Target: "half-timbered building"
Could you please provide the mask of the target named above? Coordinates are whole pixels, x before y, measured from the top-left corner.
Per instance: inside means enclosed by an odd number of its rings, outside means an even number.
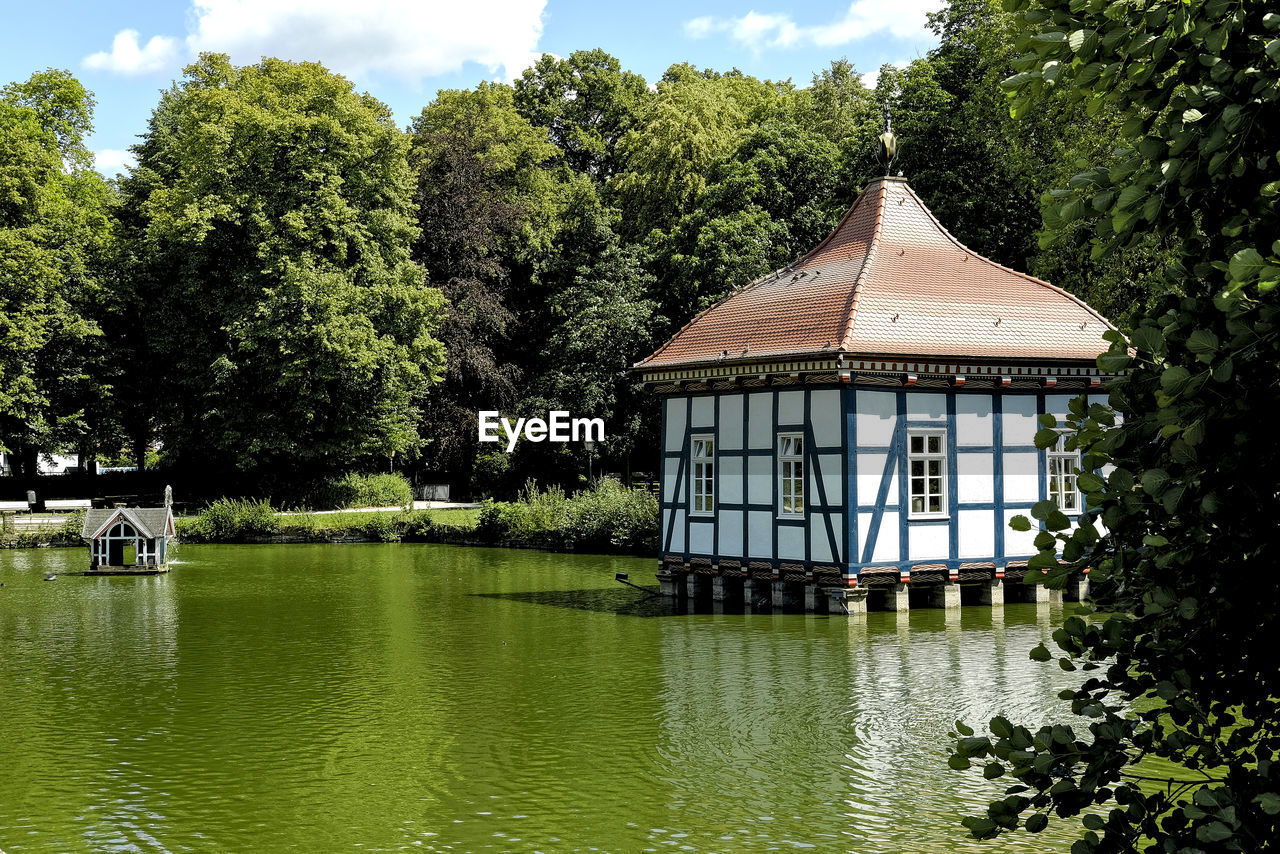
[[[661,517],[663,589],[667,592],[771,598],[776,603],[843,610],[849,589],[872,589],[890,607],[907,608],[913,589],[938,604],[959,605],[963,585],[971,585],[969,596],[988,603],[1005,595],[1003,579],[1024,575],[1036,532],[1014,532],[1008,522],[1040,499],[1054,498],[1067,515],[1081,512],[1081,498],[1074,484],[1078,457],[1060,447],[1039,451],[1033,441],[1039,414],[1065,415],[1072,396],[1098,395],[1102,378],[1095,364],[1109,323],[1083,301],[1050,284],[996,263],[965,247],[942,226],[904,179],[887,176],[868,185],[833,232],[813,250],[785,268],[736,290],[697,316],[634,369],[643,384],[662,397]]]

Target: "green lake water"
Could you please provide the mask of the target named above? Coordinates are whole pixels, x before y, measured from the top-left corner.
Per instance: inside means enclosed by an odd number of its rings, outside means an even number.
[[[185,546],[168,576],[140,578],[43,577],[83,569],[88,553],[78,550],[0,551],[0,848],[6,852],[641,851],[787,851],[913,852],[1066,850],[1073,824],[990,843],[971,843],[958,818],[983,808],[996,786],[946,768],[947,729],[957,717],[977,724],[1000,712],[1028,724],[1060,719],[1069,713],[1055,695],[1076,676],[1029,660],[1027,652],[1062,620],[1061,606],[1021,605],[871,614],[862,620],[795,615],[689,614],[616,584],[614,571],[653,584],[654,560],[424,545]]]

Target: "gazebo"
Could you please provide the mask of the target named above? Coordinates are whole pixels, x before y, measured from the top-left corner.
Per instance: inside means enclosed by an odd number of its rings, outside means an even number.
[[[1003,585],[1024,575],[1037,533],[1010,530],[1009,519],[1050,498],[1071,518],[1082,511],[1082,499],[1075,483],[1079,456],[1060,445],[1041,451],[1033,442],[1041,415],[1066,416],[1072,397],[1104,402],[1096,356],[1107,348],[1101,335],[1112,325],[1080,299],[1050,284],[987,259],[954,239],[901,177],[885,177],[869,183],[830,237],[785,268],[736,289],[694,319],[633,369],[648,390],[661,396],[661,582],[666,593],[842,612],[871,589],[871,605],[903,610],[917,603],[957,607],[964,600],[991,603],[1010,598],[1048,598],[1043,586]]]
[[[166,489],[166,502],[164,507],[120,507],[109,509],[93,509],[86,512],[82,535],[91,545],[91,565],[88,574],[114,575],[125,574],[159,574],[167,571],[167,560],[170,541],[177,536],[171,506],[170,493]]]

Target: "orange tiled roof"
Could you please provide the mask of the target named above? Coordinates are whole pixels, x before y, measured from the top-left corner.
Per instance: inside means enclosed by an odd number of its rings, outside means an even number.
[[[886,177],[866,188],[831,235],[792,265],[733,292],[696,317],[636,368],[643,369],[784,357],[848,355],[1076,360],[1092,362],[1107,347],[1100,336],[1111,324],[1082,301],[1048,283],[1000,265],[968,249],[947,232],[903,179]]]

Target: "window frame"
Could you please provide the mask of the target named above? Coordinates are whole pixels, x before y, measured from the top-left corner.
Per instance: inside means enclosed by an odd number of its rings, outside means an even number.
[[[775,516],[780,519],[805,519],[808,506],[806,492],[807,467],[805,463],[805,434],[801,431],[786,431],[777,433],[776,440],[777,478],[778,500]],[[799,453],[783,454],[784,439],[799,442]],[[787,494],[786,486],[789,482],[792,486],[791,497],[792,509],[786,509]],[[799,489],[799,510],[795,509],[795,488],[798,483]],[[794,468],[799,465],[799,475],[794,474]],[[792,472],[788,475],[788,466],[793,466]]]
[[[716,440],[714,434],[690,434],[689,515],[694,516],[712,517],[716,511]],[[700,457],[697,452],[699,444],[710,447],[710,453]],[[697,507],[700,498],[705,503],[702,508]],[[707,488],[707,492],[701,492],[700,487],[705,484]],[[709,475],[702,473],[705,468],[711,469]]]
[[[1078,476],[1081,471],[1081,454],[1079,450],[1067,451],[1064,447],[1069,430],[1058,430],[1058,439],[1055,444],[1045,449],[1046,467],[1045,498],[1049,500],[1056,499],[1057,507],[1064,515],[1077,516],[1082,512],[1083,498],[1078,486]],[[1075,507],[1067,508],[1063,506],[1064,493],[1061,489],[1056,497],[1052,488],[1056,479],[1065,482],[1066,478],[1070,478]],[[1072,466],[1073,471],[1054,475],[1054,460],[1066,461]]]
[[[906,442],[907,520],[949,520],[949,456],[947,428],[912,428],[907,429]],[[922,495],[924,510],[916,511],[913,506],[916,495],[914,491],[914,482],[917,476],[913,472],[913,462],[924,462],[924,473],[918,477],[924,481],[924,491]],[[939,489],[936,495],[939,509],[935,511],[927,510],[929,499],[935,496],[928,486],[928,481],[935,478],[929,474],[928,462],[939,462]],[[923,450],[918,453],[912,451],[912,440],[916,437],[924,437]],[[930,437],[939,437],[939,450],[933,453],[928,450]]]

